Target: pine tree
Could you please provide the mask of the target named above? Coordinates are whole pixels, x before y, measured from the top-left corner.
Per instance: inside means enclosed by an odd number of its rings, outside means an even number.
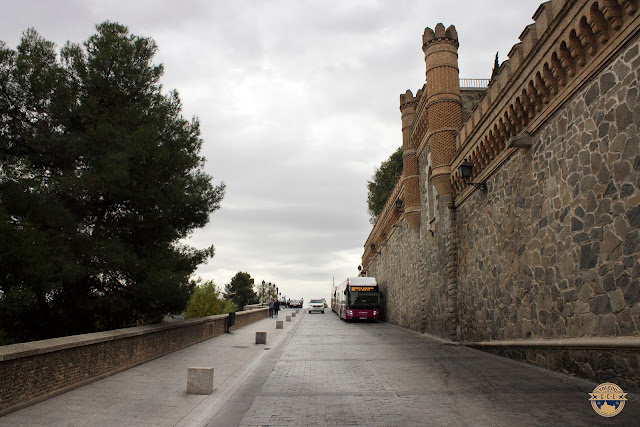
[[[387,200],[401,176],[403,171],[402,147],[399,147],[388,159],[381,163],[381,165],[375,172],[372,181],[368,181],[367,187],[368,189],[368,209],[371,223],[375,224],[379,215],[381,214]]]
[[[490,79],[492,80],[498,75],[500,67],[498,55],[498,53],[497,51],[495,57],[494,61],[494,65],[492,70],[491,77]]]
[[[181,105],[177,92],[163,93],[160,83],[163,67],[152,62],[158,47],[152,39],[131,35],[125,26],[105,21],[82,46],[66,43],[57,56],[54,44],[41,38],[34,29],[26,30],[16,52],[0,41],[0,234],[0,328],[11,342],[116,328],[159,321],[166,312],[182,312],[194,287],[189,278],[196,267],[214,254],[214,248],[194,249],[181,243],[194,229],[204,226],[223,198],[224,184],[215,185],[203,169],[205,159],[200,154],[202,142],[197,118],[186,120],[181,116]]]
[[[230,283],[225,285],[224,298],[233,302],[234,306],[241,310],[245,305],[252,304],[256,304],[258,301],[258,297],[253,288],[254,280],[247,272],[239,272],[231,279]]]

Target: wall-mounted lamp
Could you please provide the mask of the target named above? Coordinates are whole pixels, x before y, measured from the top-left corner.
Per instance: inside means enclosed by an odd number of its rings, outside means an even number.
[[[479,183],[469,182],[468,180],[472,174],[473,164],[464,159],[462,163],[460,164],[459,169],[459,173],[462,178],[464,182],[475,187],[475,188],[479,189],[484,192],[487,192],[487,186],[485,182]]]
[[[403,212],[403,200],[399,198],[397,200],[396,198],[395,205],[397,211]]]

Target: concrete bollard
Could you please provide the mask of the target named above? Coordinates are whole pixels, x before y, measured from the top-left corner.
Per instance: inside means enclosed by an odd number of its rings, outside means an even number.
[[[188,367],[187,390],[187,394],[211,394],[213,391],[213,384],[214,368],[210,367]]]
[[[282,321],[276,321],[276,329],[283,329],[283,326],[284,322]]]
[[[292,313],[291,317],[292,315],[292,318],[294,318],[296,317],[296,313]]]
[[[256,344],[266,344],[267,338],[267,332],[256,332],[256,336],[255,341]]]
[[[299,314],[299,309],[296,309],[296,312],[294,313]]]
[[[286,317],[286,321],[289,322],[291,321],[291,316],[289,315],[287,316]]]

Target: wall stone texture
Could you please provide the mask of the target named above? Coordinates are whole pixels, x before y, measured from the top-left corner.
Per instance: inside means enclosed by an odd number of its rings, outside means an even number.
[[[405,221],[401,228],[397,228],[387,243],[377,254],[368,275],[375,277],[383,294],[382,303],[382,313],[386,321],[413,330],[420,330],[422,324],[421,309],[424,299],[424,293],[420,285],[419,269],[414,266],[421,262],[421,252],[416,250],[419,246],[417,233],[412,230]]]
[[[489,86],[485,98],[477,93],[462,96],[464,122],[458,134],[456,152],[450,165],[454,195],[434,190],[430,177],[430,142],[418,150],[420,201],[420,229],[412,230],[402,218],[382,247],[382,253],[371,259],[362,255],[366,274],[377,278],[384,292],[384,313],[388,322],[541,366],[601,381],[614,381],[629,391],[639,391],[640,377],[640,92],[640,17],[626,17],[619,33],[611,26],[612,41],[593,43],[580,68],[566,56],[575,54],[557,41],[570,39],[571,25],[601,3],[582,1],[542,4],[540,8],[554,7],[550,13],[558,13],[544,34],[525,31],[523,43],[513,46],[514,58]],[[486,182],[488,191],[473,190],[462,178],[456,167],[467,157],[476,170],[470,180]],[[531,135],[531,147],[510,147],[508,139],[516,135],[521,143],[524,131]],[[421,118],[416,114],[414,130],[428,134],[434,130],[419,128]],[[570,339],[587,340],[577,348],[563,345]],[[567,65],[575,72],[569,77]],[[543,77],[536,69],[543,66]]]
[[[640,384],[636,379],[640,377],[640,358],[638,350],[618,349],[613,348],[596,351],[590,349],[562,348],[541,349],[541,348],[486,347],[482,350],[501,356],[533,364],[547,369],[559,371],[591,379],[597,383],[612,382],[618,385],[626,392],[640,393]]]
[[[638,82],[639,44],[636,40],[534,135],[533,147],[516,152],[488,181],[488,194],[478,191],[459,207],[459,246],[460,328],[465,339],[475,341],[513,338],[607,336],[640,334],[640,141],[638,134],[640,121]]]
[[[461,90],[462,116],[463,122],[470,116],[472,111],[474,107],[485,92],[484,90],[466,89]]]

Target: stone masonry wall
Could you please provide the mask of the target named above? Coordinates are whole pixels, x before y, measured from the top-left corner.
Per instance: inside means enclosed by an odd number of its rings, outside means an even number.
[[[381,252],[377,255],[368,272],[368,276],[375,277],[383,294],[382,303],[382,313],[386,321],[413,330],[420,330],[421,322],[421,310],[423,302],[423,292],[420,286],[419,269],[415,267],[421,262],[421,253],[419,249],[418,234],[410,228],[406,221],[402,221],[402,228],[397,228],[385,246],[381,247]]]
[[[447,244],[449,240],[449,209],[440,202],[439,196],[429,195],[428,164],[429,149],[427,147],[419,157],[419,165],[421,188],[421,201],[422,211],[420,237],[424,257],[420,272],[421,285],[424,291],[423,320],[422,331],[448,340],[450,327],[448,311],[450,303],[447,288],[447,265],[449,256],[447,250]],[[429,208],[430,203],[436,205],[431,208],[434,217],[430,217]],[[435,189],[430,192],[435,195]]]
[[[465,340],[476,341],[539,337],[543,338],[597,336],[640,335],[640,139],[638,135],[640,120],[640,99],[637,84],[640,74],[640,44],[637,39],[630,45],[562,108],[535,134],[533,147],[519,150],[488,180],[489,190],[487,194],[477,191],[459,207],[459,285],[460,329]]]
[[[444,338],[449,338],[450,320],[448,313],[449,301],[447,290],[447,269],[448,255],[447,250],[449,209],[437,201],[437,196],[428,197],[427,186],[421,187],[420,196],[421,210],[420,231],[412,230],[405,221],[401,221],[402,227],[398,227],[369,267],[367,274],[376,278],[384,295],[382,307],[382,311],[385,321],[407,328]],[[427,183],[428,148],[418,158],[419,163],[420,183]],[[429,202],[437,205],[432,208],[433,218],[429,218]]]
[[[619,386],[626,392],[640,393],[640,384],[637,380],[640,376],[640,366],[637,362],[638,358],[638,349],[609,348],[603,349],[581,349],[568,346],[554,348],[548,348],[478,347],[483,350],[497,355],[533,364],[544,368],[563,372],[588,378],[598,383],[612,382]]]
[[[475,107],[479,100],[485,92],[485,90],[479,90],[467,89],[461,90],[462,116],[463,124],[471,114],[474,107]]]
[[[638,391],[640,367],[640,77],[640,22],[635,3],[627,2],[623,12],[617,2],[556,1],[543,3],[533,16],[535,23],[526,27],[484,95],[474,106],[474,98],[462,96],[463,114],[467,119],[459,129],[450,175],[454,193],[443,183],[441,170],[430,176],[429,139],[418,150],[420,201],[420,230],[396,229],[388,241],[379,241],[384,252],[373,260],[363,255],[365,271],[383,278],[394,298],[386,298],[388,321],[416,330],[413,318],[422,318],[417,330],[545,367],[604,381],[614,381],[630,390]],[[470,185],[458,168],[466,158],[474,166],[469,182],[487,184],[487,192]],[[413,133],[426,132],[422,119],[415,118]],[[430,80],[435,93],[448,85],[447,81]],[[451,113],[449,126],[457,127],[458,115]],[[424,304],[411,312],[420,295]],[[410,277],[406,286],[399,277]]]
[[[177,350],[224,333],[228,315],[219,315],[204,318],[131,328],[17,344],[0,347],[0,415],[29,405],[37,401],[116,373]],[[236,324],[229,329],[233,330],[267,317],[267,309],[260,309],[236,313]]]

